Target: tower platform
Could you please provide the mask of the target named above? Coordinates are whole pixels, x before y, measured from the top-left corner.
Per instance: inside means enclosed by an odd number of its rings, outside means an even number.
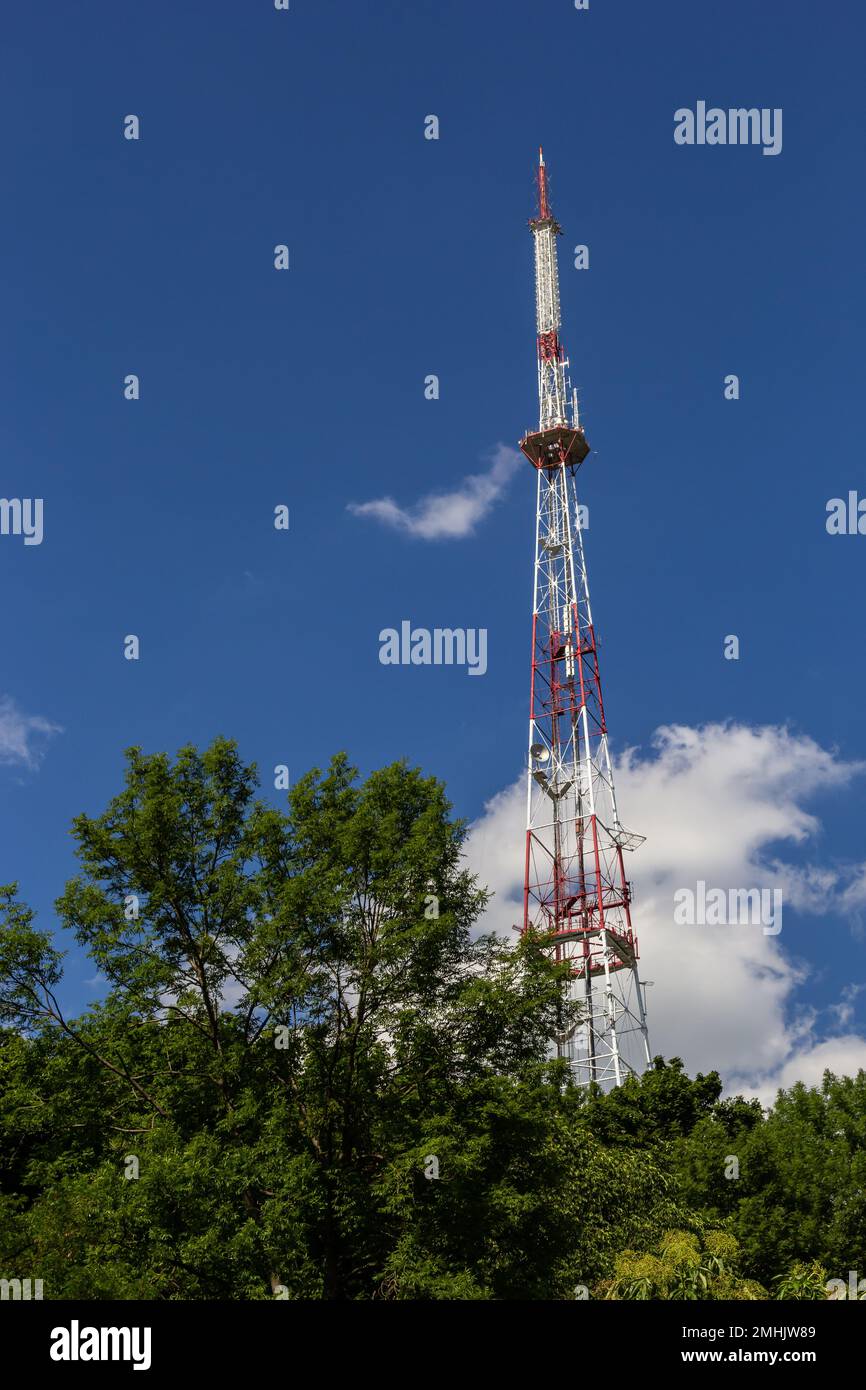
[[[576,429],[566,426],[558,426],[541,431],[528,433],[520,442],[520,449],[535,468],[555,468],[564,463],[575,467],[580,465],[589,453],[590,447],[581,428]]]

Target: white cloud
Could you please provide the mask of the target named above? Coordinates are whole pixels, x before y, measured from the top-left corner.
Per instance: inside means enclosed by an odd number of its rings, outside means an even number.
[[[811,793],[846,787],[865,767],[784,728],[717,724],[693,728],[678,725],[657,730],[650,756],[627,749],[617,767],[617,798],[626,826],[647,836],[647,841],[626,863],[635,891],[634,923],[639,934],[643,977],[656,982],[647,992],[652,1052],[682,1057],[690,1071],[718,1068],[735,1088],[766,1096],[800,1076],[813,1080],[825,1065],[848,1071],[866,1065],[866,1040],[852,1033],[819,1039],[817,1014],[797,1002],[796,989],[808,976],[809,966],[786,951],[785,907],[804,912],[844,912],[863,871],[787,863],[779,855],[779,844],[802,845],[816,837],[821,823],[804,806]],[[467,848],[472,869],[497,893],[482,925],[503,932],[521,920],[526,796],[523,778],[493,798],[472,828]],[[764,936],[760,926],[676,926],[673,921],[674,893],[699,881],[718,888],[781,888],[783,896],[782,933]],[[835,1027],[847,1027],[851,1014],[835,1014]]]
[[[515,472],[526,460],[513,448],[499,443],[492,453],[490,467],[486,472],[468,476],[453,491],[429,494],[407,507],[401,507],[389,496],[359,504],[349,504],[348,510],[361,517],[369,517],[415,538],[426,540],[457,539],[470,536],[502,495]]]
[[[844,899],[845,906],[851,909],[866,907],[866,865],[862,865],[858,873],[845,890]]]
[[[54,734],[62,731],[60,727],[42,716],[28,715],[21,711],[9,695],[0,696],[0,763],[15,764],[34,770],[38,765],[44,753],[44,740]]]
[[[838,1025],[844,1027],[848,1025],[854,1016],[854,1002],[857,998],[866,988],[866,983],[862,982],[858,983],[852,982],[843,987],[839,1002],[828,1007],[828,1012],[834,1016]]]
[[[810,1086],[820,1085],[824,1071],[829,1070],[837,1075],[855,1075],[859,1069],[866,1069],[866,1039],[856,1034],[846,1034],[832,1037],[794,1051],[790,1057],[768,1077],[756,1080],[747,1075],[731,1077],[729,1089],[733,1092],[757,1098],[766,1106],[773,1104],[778,1088],[788,1089],[798,1081]]]

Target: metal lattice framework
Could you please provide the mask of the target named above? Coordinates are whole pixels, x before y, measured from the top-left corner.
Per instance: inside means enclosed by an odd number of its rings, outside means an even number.
[[[624,870],[624,851],[635,849],[644,839],[623,829],[618,816],[576,491],[575,472],[590,450],[578,418],[576,392],[568,419],[568,362],[559,339],[560,317],[556,238],[561,230],[550,212],[546,171],[541,151],[538,176],[539,216],[530,222],[535,244],[539,410],[539,429],[526,434],[520,447],[537,471],[536,540],[533,608],[524,909],[524,929],[535,928],[549,936],[557,960],[571,962],[568,990],[570,1022],[557,1041],[558,1054],[570,1062],[577,1084],[619,1085],[629,1073],[640,1073],[650,1059],[643,990],[638,974],[638,947],[630,916],[631,890]]]

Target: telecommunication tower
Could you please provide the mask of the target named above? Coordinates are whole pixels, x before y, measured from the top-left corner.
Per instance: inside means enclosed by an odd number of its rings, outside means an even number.
[[[557,1037],[558,1055],[568,1060],[578,1085],[618,1086],[629,1074],[640,1074],[650,1059],[643,986],[638,974],[638,942],[631,923],[631,889],[624,870],[624,851],[636,849],[644,839],[623,829],[617,809],[599,669],[597,636],[592,616],[575,481],[577,470],[590,451],[579,419],[577,392],[570,393],[569,363],[558,335],[561,323],[556,238],[562,231],[551,212],[544,156],[539,149],[538,216],[529,223],[534,239],[536,288],[539,426],[522,439],[520,448],[537,473],[536,533],[533,606],[523,930],[534,928],[549,937],[557,960],[570,962],[567,992],[572,1008],[567,1029]]]

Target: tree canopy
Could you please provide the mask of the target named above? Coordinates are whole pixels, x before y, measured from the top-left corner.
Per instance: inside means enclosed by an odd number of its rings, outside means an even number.
[[[609,1094],[580,1092],[548,1044],[563,1023],[562,970],[533,933],[505,941],[478,931],[488,894],[464,868],[465,825],[454,817],[442,784],[401,761],[360,778],[343,754],[298,781],[279,810],[258,797],[256,775],[231,742],[219,738],[208,749],[182,748],[175,758],[128,750],[124,786],[100,816],[81,815],[72,823],[80,869],[57,900],[58,924],[88,951],[105,983],[103,998],[74,1019],[64,1013],[62,935],[39,925],[13,885],[0,890],[0,1269],[43,1278],[45,1298],[565,1299],[585,1296],[665,1296],[687,1266],[716,1288],[774,1288],[797,1262],[818,1262],[832,1274],[866,1266],[866,1074],[786,1092],[767,1116],[755,1102],[724,1098],[717,1074],[690,1079],[676,1058]],[[652,1286],[632,1276],[642,1260],[658,1272],[673,1249],[684,1258]],[[725,1176],[737,1155],[739,1177]]]

